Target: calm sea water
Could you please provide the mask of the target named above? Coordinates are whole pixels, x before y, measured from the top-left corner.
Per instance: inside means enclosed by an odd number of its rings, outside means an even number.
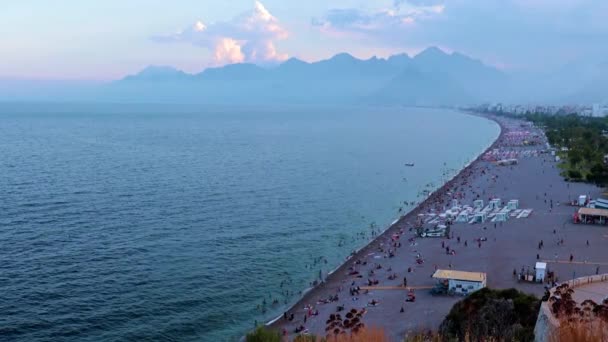
[[[437,185],[476,156],[499,134],[498,126],[486,120],[446,110],[414,109],[300,108],[202,108],[182,106],[4,105],[0,105],[0,339],[28,341],[117,341],[121,340],[208,341],[234,340],[248,329],[281,313],[320,274],[335,268],[353,250],[368,242],[372,223],[380,230],[394,220],[403,201],[417,201],[421,190]],[[403,166],[412,161],[416,167]]]

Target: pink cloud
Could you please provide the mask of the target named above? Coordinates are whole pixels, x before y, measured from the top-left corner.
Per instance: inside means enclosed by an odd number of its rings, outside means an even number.
[[[227,22],[220,22],[207,24],[202,21],[198,21],[189,27],[173,34],[156,36],[152,39],[158,42],[175,43],[188,43],[208,49],[213,53],[215,64],[239,63],[243,62],[262,63],[283,61],[289,58],[287,54],[277,52],[275,42],[289,39],[289,33],[280,23],[278,19],[271,14],[261,2],[255,1],[254,8],[242,14]]]

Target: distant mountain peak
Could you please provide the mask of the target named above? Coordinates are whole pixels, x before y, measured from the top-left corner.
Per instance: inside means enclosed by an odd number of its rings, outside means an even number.
[[[198,74],[197,77],[209,80],[214,80],[233,81],[242,80],[261,79],[266,77],[267,69],[251,63],[237,63],[235,64],[229,64],[222,67],[210,68],[205,69],[203,72]]]
[[[291,57],[286,61],[281,64],[282,65],[303,65],[310,64],[306,62],[295,57]]]
[[[158,65],[151,65],[146,67],[134,75],[130,75],[124,78],[124,80],[145,80],[149,81],[154,80],[171,80],[190,77],[190,75],[182,71],[170,66]]]
[[[341,61],[356,60],[356,58],[350,54],[345,52],[337,54],[330,59],[330,60],[337,61]]]
[[[400,54],[390,55],[392,56],[388,57],[388,60],[394,59],[398,59],[403,58],[408,59],[412,58],[406,53],[398,53]]]
[[[435,46],[432,46],[427,48],[414,57],[420,59],[418,58],[438,57],[442,57],[449,56],[446,52],[439,48]]]

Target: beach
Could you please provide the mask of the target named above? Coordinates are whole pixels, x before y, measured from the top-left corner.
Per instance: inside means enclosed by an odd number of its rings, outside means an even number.
[[[463,297],[456,296],[432,296],[430,290],[438,281],[431,277],[436,269],[448,269],[487,273],[487,286],[491,288],[514,288],[540,296],[545,292],[543,284],[519,282],[512,273],[533,269],[537,260],[549,261],[549,271],[554,271],[560,280],[594,274],[603,268],[603,243],[605,229],[597,226],[573,224],[572,217],[577,208],[568,205],[582,194],[597,198],[601,191],[598,187],[586,184],[565,182],[552,155],[546,152],[546,141],[541,131],[525,122],[502,117],[487,117],[501,125],[501,133],[494,144],[455,177],[433,193],[416,208],[401,218],[382,234],[356,253],[320,284],[309,291],[289,310],[270,325],[292,337],[301,332],[322,336],[326,336],[326,322],[331,314],[365,309],[362,321],[365,326],[383,328],[395,342],[409,334],[429,329],[436,330],[453,305]],[[451,225],[449,238],[419,238],[411,228],[420,220],[428,220],[451,208],[454,199],[461,205],[472,206],[474,200],[482,199],[485,203],[494,198],[499,198],[504,202],[515,199],[519,201],[519,208],[531,210],[530,216],[521,218],[509,217],[506,222],[456,223]],[[409,290],[403,286],[405,276],[408,288],[413,288],[416,298],[415,302],[405,302]],[[515,157],[517,165],[500,165],[495,161]],[[530,137],[536,137],[535,144],[529,144]]]

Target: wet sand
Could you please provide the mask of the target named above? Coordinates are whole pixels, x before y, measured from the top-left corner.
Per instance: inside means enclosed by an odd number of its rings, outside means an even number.
[[[287,312],[296,318],[292,321],[280,318],[270,326],[281,330],[285,329],[293,338],[296,327],[304,326],[309,333],[324,336],[327,318],[335,312],[338,305],[346,307],[342,314],[353,308],[367,310],[362,322],[367,326],[382,327],[396,341],[410,333],[438,327],[451,308],[462,297],[432,296],[429,289],[417,289],[415,302],[405,302],[407,291],[396,287],[401,286],[405,275],[409,287],[433,287],[436,282],[431,276],[437,268],[482,272],[487,272],[487,286],[493,288],[515,288],[540,296],[544,291],[543,285],[519,282],[513,277],[513,269],[520,271],[522,267],[533,269],[538,253],[541,260],[550,260],[549,270],[555,271],[561,280],[593,274],[598,270],[590,262],[608,263],[608,256],[603,246],[608,233],[608,227],[572,224],[572,216],[577,208],[567,205],[581,194],[597,197],[602,189],[586,184],[565,182],[559,174],[559,170],[550,153],[536,156],[521,157],[515,166],[499,166],[480,157],[415,209],[402,218],[385,232],[360,251],[328,277],[325,282],[305,294],[302,299]],[[528,218],[510,218],[507,222],[494,224],[488,221],[482,224],[454,223],[451,228],[452,238],[416,238],[412,244],[408,240],[416,235],[410,230],[419,214],[436,208],[442,211],[450,203],[454,193],[460,193],[465,197],[459,200],[461,204],[470,205],[479,197],[486,205],[490,197],[500,197],[505,203],[511,199],[519,199],[521,209],[534,209]],[[509,143],[508,132],[515,130],[523,122],[504,118],[492,118],[501,125],[502,131],[496,142],[488,149],[501,148],[520,152],[545,149],[545,145],[506,147]],[[354,286],[366,287],[369,278],[379,280],[378,286],[392,287],[397,289],[374,290],[351,297],[348,289]],[[391,236],[400,232],[400,247],[392,248]],[[312,305],[318,312],[318,316],[309,316],[304,320],[307,312],[306,305]],[[324,304],[318,302],[336,295],[339,300]],[[455,255],[448,255],[441,243],[455,250]],[[360,272],[362,278],[349,275],[351,267]],[[388,248],[395,249],[394,257],[388,258]],[[416,264],[417,253],[424,259],[424,263]],[[599,273],[608,271],[607,264],[600,266]],[[367,306],[371,299],[379,302],[378,306]],[[475,240],[482,237],[487,238],[480,246]],[[542,239],[545,246],[539,251],[538,244]],[[388,280],[389,274],[396,274],[396,279]],[[571,253],[574,257],[574,264],[568,261]],[[368,273],[374,269],[374,276]]]

